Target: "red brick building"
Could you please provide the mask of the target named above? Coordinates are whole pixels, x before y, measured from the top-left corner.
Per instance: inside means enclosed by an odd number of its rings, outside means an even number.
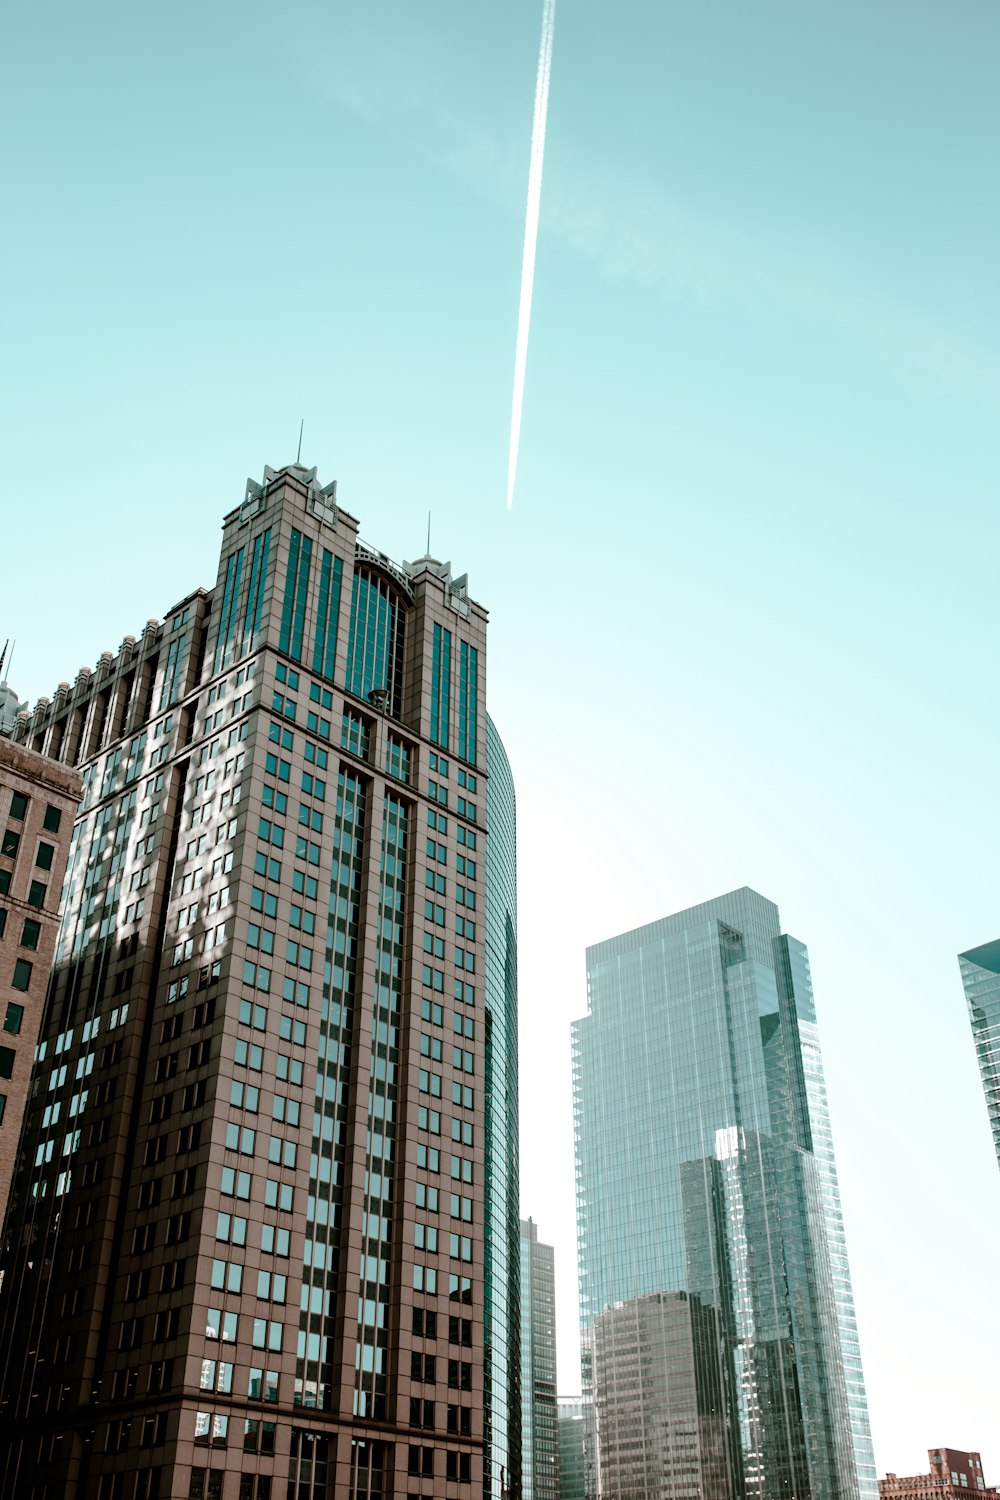
[[[908,1500],[948,1500],[975,1492],[981,1495],[997,1496],[997,1488],[985,1484],[979,1452],[939,1447],[928,1451],[929,1471],[923,1475],[899,1476],[890,1472],[878,1482],[880,1497],[904,1497]]]

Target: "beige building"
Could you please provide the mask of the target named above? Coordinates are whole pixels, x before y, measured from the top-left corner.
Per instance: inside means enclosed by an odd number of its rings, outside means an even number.
[[[41,1023],[58,923],[59,899],[72,827],[81,791],[78,773],[0,735],[0,1219],[7,1203],[31,1072],[33,1054]]]
[[[225,518],[216,587],[197,590],[18,724],[17,737],[83,773],[83,799],[70,854],[47,1029],[42,1037],[20,1186],[23,1215],[8,1227],[0,1333],[10,1351],[1,1397],[0,1492],[55,1500],[190,1496],[245,1500],[497,1495],[512,1466],[494,1348],[509,1310],[486,1307],[486,1288],[516,1280],[516,1168],[502,1226],[489,1195],[504,1144],[486,1128],[516,1101],[516,1080],[498,1064],[512,1001],[512,951],[487,953],[487,766],[507,766],[485,709],[486,614],[444,562],[396,563],[358,539],[358,525],[310,470],[294,466],[266,475]],[[498,812],[513,857],[513,790]],[[513,934],[513,913],[498,913],[497,930]]]

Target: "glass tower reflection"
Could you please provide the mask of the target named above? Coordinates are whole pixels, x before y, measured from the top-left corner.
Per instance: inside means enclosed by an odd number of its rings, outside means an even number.
[[[781,934],[775,905],[745,888],[588,949],[589,1014],[573,1026],[574,1098],[584,1379],[594,1402],[597,1494],[646,1498],[712,1495],[713,1500],[865,1500],[877,1492],[805,948]]]

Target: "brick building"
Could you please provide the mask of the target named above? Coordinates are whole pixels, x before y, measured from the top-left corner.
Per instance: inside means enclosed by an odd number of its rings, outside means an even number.
[[[979,1452],[940,1447],[928,1451],[929,1469],[926,1474],[905,1476],[888,1473],[878,1482],[879,1496],[899,1500],[947,1500],[968,1495],[970,1491],[987,1496],[997,1496],[997,1488],[985,1485]]]
[[[194,592],[18,722],[17,738],[82,773],[83,802],[73,831],[62,916],[18,1187],[18,1211],[7,1220],[0,1316],[0,1492],[40,1500],[228,1500],[497,1495],[519,1477],[516,994],[513,781],[485,701],[486,614],[447,565],[428,557],[400,566],[358,538],[358,523],[299,465],[266,474],[225,518],[217,584]]]

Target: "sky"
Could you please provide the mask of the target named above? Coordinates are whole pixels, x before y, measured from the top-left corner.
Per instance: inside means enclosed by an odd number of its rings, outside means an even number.
[[[0,412],[4,460],[2,637],[18,639],[9,680],[32,703],[215,574],[221,517],[264,470],[303,455],[380,549],[401,560],[433,547],[490,610],[489,706],[509,751],[518,791],[522,1207],[556,1249],[560,1389],[579,1390],[568,1023],[586,1011],[585,946],[747,883],[778,903],[785,928],[811,949],[878,1471],[919,1472],[932,1444],[981,1449],[987,1482],[1000,1482],[1000,1299],[995,1291],[1000,1192],[955,953],[999,936],[995,570],[1000,382],[1000,200],[995,192],[1000,12],[985,0],[696,5],[665,0],[558,0],[518,483],[512,511],[505,510],[506,459],[541,0],[387,0],[150,6],[59,0],[9,13],[1,143],[5,214]]]

